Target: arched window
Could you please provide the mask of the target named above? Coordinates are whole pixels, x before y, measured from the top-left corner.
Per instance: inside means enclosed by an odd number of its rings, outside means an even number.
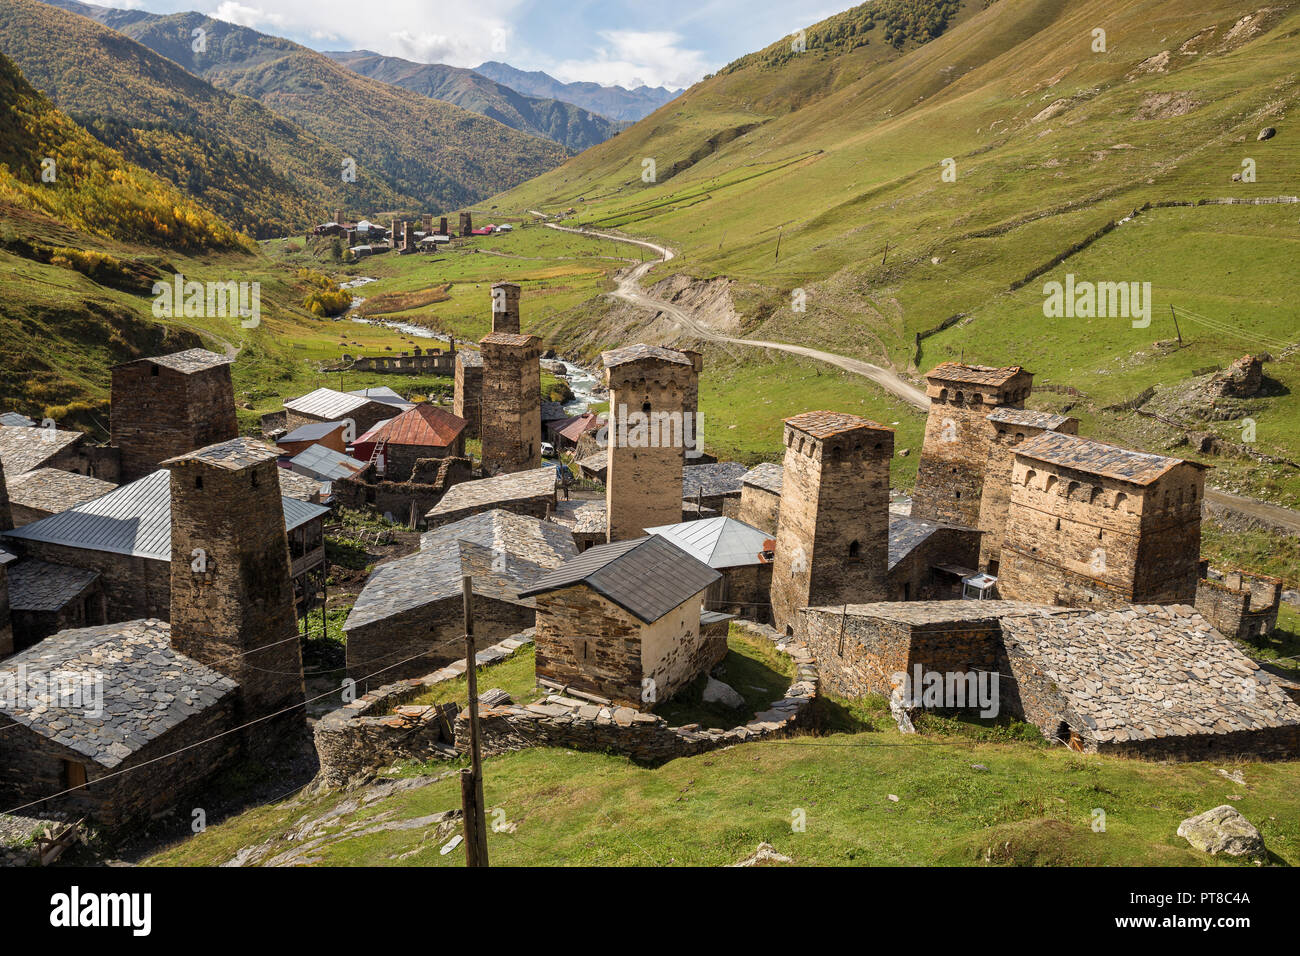
[[[858,558],[860,553],[860,541],[855,540],[850,543],[848,551],[850,558]]]

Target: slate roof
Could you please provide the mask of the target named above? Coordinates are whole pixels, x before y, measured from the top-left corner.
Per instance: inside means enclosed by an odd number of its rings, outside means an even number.
[[[610,368],[631,362],[651,359],[678,364],[692,365],[691,360],[679,351],[661,347],[642,344],[636,344],[602,352],[602,360],[605,368]]]
[[[570,417],[564,409],[563,403],[547,400],[541,401],[541,421],[545,423],[563,420]]]
[[[320,497],[325,495],[322,483],[312,477],[294,472],[286,468],[278,468],[278,476],[281,493],[284,497],[307,501],[315,497]]]
[[[201,348],[197,348],[155,357],[145,357],[117,364],[116,368],[141,362],[145,362],[169,368],[184,374],[190,374],[222,365],[230,365],[233,359]]]
[[[356,445],[373,444],[383,440],[390,444],[407,446],[445,448],[451,446],[468,424],[465,420],[430,402],[416,405],[394,418],[378,424],[356,441]]]
[[[483,363],[481,352],[471,349],[460,349],[457,353],[457,361],[462,365],[468,367],[482,367]]]
[[[557,472],[553,466],[543,466],[538,468],[459,483],[450,487],[434,508],[425,517],[432,518],[469,508],[489,506],[496,503],[513,501],[554,494]]]
[[[939,523],[926,521],[902,515],[891,514],[889,518],[888,569],[892,571],[895,566],[936,532],[945,526]]]
[[[955,362],[943,362],[926,374],[926,379],[935,378],[942,381],[994,386],[1001,386],[1026,370],[1019,366],[997,367],[971,365]]]
[[[538,530],[533,541],[521,525],[510,525],[492,518],[496,513],[477,515],[422,536],[421,551],[377,566],[354,604],[344,625],[345,632],[449,598],[460,598],[463,574],[472,576],[472,591],[476,596],[532,607],[536,605],[520,593],[556,564],[559,551],[567,550],[558,536],[542,537],[549,533]],[[569,537],[567,551],[577,553],[570,534],[557,524],[556,528]],[[524,519],[543,525],[538,519]],[[450,534],[444,533],[453,528],[460,529]],[[506,544],[504,552],[496,546]]]
[[[0,414],[0,426],[32,427],[36,425],[35,421],[17,412],[7,411]]]
[[[1146,605],[1047,619],[1018,618],[1004,623],[1003,632],[1009,653],[1023,655],[1054,683],[1066,700],[1069,722],[1075,731],[1105,743],[1173,736],[1226,733],[1300,724],[1300,708],[1281,688],[1276,677],[1265,671],[1191,607]]]
[[[521,515],[499,509],[493,509],[449,524],[423,534],[420,543],[422,551],[448,539],[467,541],[524,558],[542,567],[554,569],[578,554],[570,529],[554,522]]]
[[[661,536],[704,564],[716,569],[765,563],[761,557],[765,542],[771,538],[766,532],[732,518],[720,516],[714,518],[684,522],[645,529],[647,534]]]
[[[785,420],[785,424],[820,440],[832,437],[839,434],[859,429],[868,429],[880,431],[893,431],[893,429],[855,415],[822,410],[804,413]]]
[[[281,452],[277,447],[264,441],[247,437],[238,437],[227,441],[211,445],[168,459],[160,464],[170,465],[194,461],[216,466],[231,471],[239,471],[269,461],[278,460]]]
[[[653,536],[595,546],[558,568],[542,576],[521,596],[532,596],[583,583],[646,623],[653,623],[721,578],[719,573],[662,537]]]
[[[290,460],[291,469],[299,474],[310,473],[308,476],[331,481],[353,476],[366,467],[366,463],[321,445],[317,444],[308,447]]]
[[[0,461],[7,478],[38,468],[69,446],[83,439],[83,434],[75,431],[59,430],[51,431],[40,427],[0,426]]]
[[[1016,455],[1083,472],[1119,480],[1141,486],[1150,484],[1179,464],[1189,464],[1202,469],[1208,467],[1201,464],[1132,450],[1082,437],[1049,431],[1027,440],[1014,448]]]
[[[579,468],[591,471],[599,471],[607,468],[608,464],[608,451],[600,451],[581,459],[576,463]]]
[[[344,417],[355,410],[376,399],[371,399],[326,388],[320,388],[304,395],[284,402],[284,407],[288,410],[318,418],[329,420],[336,420]]]
[[[527,346],[536,343],[540,343],[540,339],[536,335],[502,332],[498,331],[490,333],[480,340],[480,345],[485,343],[490,344],[517,347]]]
[[[742,488],[742,481],[748,470],[745,465],[737,462],[719,462],[715,463],[684,466],[682,491],[683,499],[693,499],[702,493],[704,497],[734,494],[738,495]]]
[[[100,576],[99,572],[28,559],[17,562],[8,567],[9,603],[12,610],[34,612],[56,612],[84,593]]]
[[[238,685],[231,679],[175,651],[170,644],[170,627],[166,622],[150,619],[59,632],[0,662],[0,712],[43,737],[80,753],[109,770],[187,719],[204,711],[235,691]],[[102,713],[94,713],[94,690],[86,688],[90,706],[76,706],[71,700],[61,705],[52,687],[34,701],[27,699],[34,691],[30,687],[16,694],[18,667],[25,666],[27,674],[69,674],[72,681],[96,681],[102,690]]]
[[[88,476],[53,468],[41,467],[16,476],[6,482],[11,503],[53,514],[97,498],[115,489],[115,484]]]
[[[802,609],[810,613],[832,614],[838,617],[843,612],[852,617],[861,617],[913,626],[921,626],[995,621],[1026,616],[1037,617],[1078,614],[1082,612],[1073,609],[1015,601],[997,600],[932,600],[907,602],[878,602],[859,604],[820,606]]]
[[[8,538],[38,541],[70,547],[170,561],[171,556],[170,471],[161,469],[141,479],[118,488],[102,497],[5,533]],[[282,498],[287,530],[292,530],[329,509],[290,498]]]
[[[756,466],[744,475],[742,479],[742,485],[751,485],[778,495],[781,494],[783,478],[783,466],[777,463],[769,462],[763,462]]]
[[[305,424],[278,438],[277,442],[281,444],[305,441],[316,442],[332,433],[345,427],[344,422],[314,422]]]
[[[987,420],[995,423],[1013,425],[1020,425],[1039,428],[1045,430],[1055,430],[1071,420],[1069,416],[1053,413],[1008,407],[1000,407],[995,411],[987,416]]]

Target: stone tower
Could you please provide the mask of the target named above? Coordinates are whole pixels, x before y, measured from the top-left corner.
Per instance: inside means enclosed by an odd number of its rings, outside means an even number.
[[[674,350],[649,345],[634,345],[602,353],[609,396],[606,493],[607,540],[611,542],[644,536],[646,528],[682,522],[682,482],[687,429],[684,413],[687,396],[695,384],[695,369],[688,357]]]
[[[481,414],[483,371],[483,361],[481,353],[473,350],[461,349],[456,356],[454,387],[454,414],[468,422],[465,433],[467,438],[479,438],[481,434]]]
[[[14,652],[6,565],[14,558],[0,547],[0,659]],[[11,509],[9,502],[2,461],[0,462],[0,532],[13,529]]]
[[[999,574],[1001,545],[1004,536],[1011,493],[1011,479],[1016,447],[1048,430],[1077,436],[1079,423],[1077,419],[1058,414],[1008,407],[1003,407],[986,417],[994,429],[985,473],[979,515],[980,545],[979,568],[994,576]]]
[[[889,519],[889,472],[894,446],[894,430],[849,414],[815,410],[785,421],[783,477],[771,590],[772,609],[776,627],[788,634],[796,633],[800,625],[798,609],[806,606],[870,602],[886,600],[885,581],[888,565]]]
[[[687,447],[687,452],[702,450],[701,436],[702,432],[698,409],[699,383],[703,368],[703,353],[697,350],[689,349],[678,350],[691,361],[694,372],[693,380],[687,391],[684,402],[684,413],[690,415],[694,424],[692,428]]]
[[[926,375],[930,406],[913,498],[912,517],[977,529],[986,468],[995,432],[988,414],[1000,408],[1022,408],[1032,389],[1032,374],[1019,366],[996,368],[947,362],[936,367]]]
[[[493,285],[491,290],[492,300],[492,331],[519,334],[521,331],[520,306],[521,288],[518,284],[507,282],[500,282]]]
[[[12,513],[3,467],[4,462],[0,461],[0,532],[8,531],[13,529]]]
[[[111,445],[120,450],[120,482],[132,482],[159,469],[163,460],[236,437],[238,432],[229,358],[201,349],[194,349],[169,355],[131,361],[113,367],[111,394]]]
[[[234,679],[240,686],[239,722],[243,723],[303,704],[305,692],[277,462],[278,449],[250,438],[238,438],[165,461],[171,472],[171,644],[178,651]],[[305,714],[301,709],[285,712],[277,721],[301,725]],[[266,723],[258,723],[248,735],[255,740],[266,735]]]
[[[462,237],[469,236],[472,232],[472,215],[468,212],[463,212],[459,214],[459,232]]]
[[[449,228],[448,217],[440,217],[438,234],[445,236],[449,234]]]
[[[481,412],[480,426],[483,468],[488,475],[516,472],[541,467],[541,395],[540,372],[541,340],[536,336],[494,331],[479,341],[483,364],[480,408]]]

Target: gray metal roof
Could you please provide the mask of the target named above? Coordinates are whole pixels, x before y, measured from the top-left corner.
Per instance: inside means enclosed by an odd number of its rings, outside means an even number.
[[[305,395],[284,402],[284,407],[288,410],[318,418],[333,420],[341,418],[372,401],[379,399],[371,399],[326,388],[320,388]]]
[[[83,700],[60,698],[58,685],[37,691],[28,684],[21,693],[0,693],[0,712],[43,737],[80,753],[107,769],[115,767],[169,730],[214,705],[237,688],[235,681],[173,650],[168,623],[151,619],[59,632],[0,662],[0,686],[18,688],[20,666],[27,674],[64,675],[61,682],[82,690]]]
[[[169,561],[171,556],[171,524],[170,471],[161,469],[137,481],[120,487],[102,497],[5,533],[8,538],[37,541],[77,548]],[[282,496],[287,530],[291,530],[326,512],[327,508]]]
[[[648,534],[661,536],[698,560],[715,569],[764,563],[761,556],[765,543],[770,537],[767,533],[732,518],[720,516],[714,518],[684,522],[645,529]]]
[[[593,547],[559,568],[540,577],[530,589],[520,594],[527,597],[583,583],[645,622],[651,624],[721,578],[720,573],[658,535]]]
[[[412,405],[396,391],[386,386],[378,386],[349,391],[347,394],[364,398],[385,404],[390,404],[408,407]]]
[[[353,476],[366,467],[366,463],[318,444],[313,444],[290,460],[291,471],[321,480],[336,480]]]
[[[343,427],[343,422],[314,422],[302,425],[277,439],[279,443],[290,443],[302,441],[316,441]]]

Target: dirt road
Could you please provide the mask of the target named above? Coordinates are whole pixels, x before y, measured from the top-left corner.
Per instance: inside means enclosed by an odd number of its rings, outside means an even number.
[[[672,249],[648,241],[633,239],[615,234],[567,227],[546,223],[552,229],[637,245],[655,252],[660,258],[641,263],[623,276],[612,296],[642,308],[666,314],[703,339],[739,345],[773,349],[818,360],[869,379],[922,412],[928,411],[929,402],[925,392],[902,379],[895,372],[857,359],[796,345],[724,336],[709,328],[672,303],[645,294],[640,281],[658,264],[671,260],[675,255]],[[1300,535],[1300,512],[1206,487],[1206,497],[1212,503]]]

